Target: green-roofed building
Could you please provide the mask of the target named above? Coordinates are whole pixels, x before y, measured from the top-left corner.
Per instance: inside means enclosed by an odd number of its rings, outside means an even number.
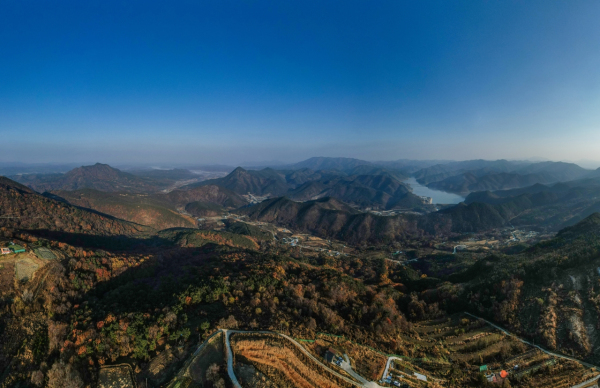
[[[19,245],[14,244],[9,247],[14,253],[21,253],[26,252],[25,248],[24,248]]]

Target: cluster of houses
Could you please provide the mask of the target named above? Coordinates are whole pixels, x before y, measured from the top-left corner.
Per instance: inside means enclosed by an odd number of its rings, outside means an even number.
[[[409,383],[401,382],[397,379],[399,379],[403,377],[401,375],[395,376],[391,373],[389,373],[387,377],[383,378],[380,382],[388,384],[401,388],[409,388],[411,387],[407,384]]]
[[[11,242],[9,246],[0,248],[0,254],[4,255],[14,253],[22,253],[26,251],[25,248],[24,248],[19,245],[15,244]]]
[[[405,376],[396,372],[393,373],[387,368],[394,365],[390,364],[386,369],[382,378],[379,382],[402,388],[410,388],[408,382],[400,382]],[[405,367],[404,372],[407,376],[412,377],[418,380],[422,381],[427,382],[428,380],[427,376],[417,372]]]
[[[287,238],[286,237],[282,238],[282,240],[283,243],[287,243],[289,244],[293,247],[297,245],[299,241],[298,238]]]

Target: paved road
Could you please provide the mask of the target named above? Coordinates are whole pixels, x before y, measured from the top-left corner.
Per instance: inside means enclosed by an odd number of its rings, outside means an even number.
[[[344,356],[344,360],[340,363],[340,367],[354,378],[360,382],[364,386],[370,382],[364,378],[357,373],[353,370],[349,359],[347,355],[345,353]]]
[[[394,357],[389,357],[387,361],[385,369],[383,373],[382,379],[384,379],[388,376],[390,365],[391,367],[391,362],[396,359],[401,360],[400,358]]]
[[[229,339],[229,335],[233,332],[238,332],[236,331],[231,331],[226,329],[222,329],[225,335],[226,348],[227,360],[227,366],[228,374],[235,388],[242,388],[235,375],[233,368],[233,359],[232,352]]]

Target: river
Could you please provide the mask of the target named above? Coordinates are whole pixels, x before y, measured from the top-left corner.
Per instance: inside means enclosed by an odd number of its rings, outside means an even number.
[[[423,185],[419,184],[415,178],[411,177],[403,182],[407,184],[412,188],[415,195],[431,197],[434,204],[457,204],[464,201],[465,197],[452,193],[431,189]]]

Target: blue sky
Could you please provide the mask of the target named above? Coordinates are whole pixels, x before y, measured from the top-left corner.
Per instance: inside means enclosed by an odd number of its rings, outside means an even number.
[[[270,160],[295,161],[312,156],[346,156],[377,160],[403,159],[544,158],[555,160],[600,159],[600,1],[247,1],[43,1],[9,0],[0,3],[0,134],[15,146],[0,153],[0,161],[146,163],[233,163]]]

